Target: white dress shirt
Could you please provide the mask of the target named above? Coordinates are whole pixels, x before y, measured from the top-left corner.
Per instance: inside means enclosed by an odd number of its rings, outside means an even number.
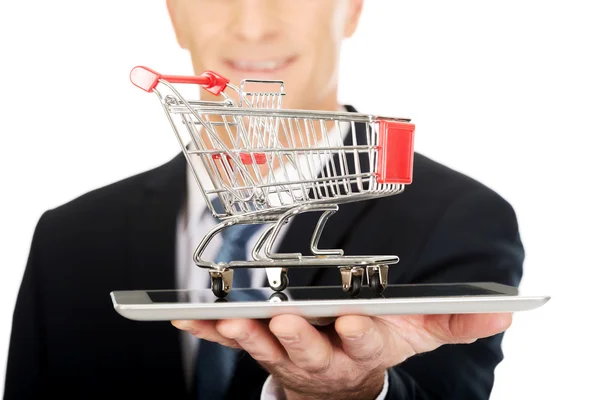
[[[176,283],[178,289],[205,289],[210,287],[210,278],[207,270],[196,265],[192,259],[192,255],[204,235],[218,223],[207,209],[203,195],[188,164],[186,171],[187,189],[186,204],[178,218],[176,240]],[[182,353],[187,384],[190,388],[193,383],[196,355],[198,351],[199,341],[196,337],[182,330]],[[281,390],[275,383],[270,375],[262,388],[261,400],[278,400],[283,398]],[[218,234],[210,241],[201,257],[206,260],[213,260],[222,244],[222,238]],[[212,184],[206,171],[198,157],[191,157],[200,180],[206,188],[212,188]],[[262,287],[265,281],[266,274],[263,268],[250,268],[252,287]],[[319,142],[319,146],[325,145],[328,139],[331,146],[339,146],[343,140],[335,128],[329,134],[328,138],[323,138]],[[246,259],[251,260],[252,246],[269,225],[264,225],[254,233],[248,242],[247,254]],[[278,251],[281,240],[290,224],[285,224],[274,242],[273,251]],[[387,392],[388,383],[387,371],[384,388],[376,400],[383,400]],[[307,165],[299,165],[300,169],[305,170],[304,176],[310,176]],[[349,128],[346,123],[341,125],[343,132],[348,132]],[[282,178],[282,173],[281,169],[275,172],[275,177]],[[290,169],[286,167],[290,181],[298,178],[290,175]],[[209,201],[213,199],[217,195],[209,195]],[[272,202],[278,202],[275,194]],[[211,297],[213,292],[207,292]],[[322,164],[327,160],[322,159]]]

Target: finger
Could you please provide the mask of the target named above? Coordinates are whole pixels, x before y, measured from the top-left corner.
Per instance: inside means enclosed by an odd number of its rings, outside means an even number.
[[[357,316],[349,315],[338,318],[335,325],[335,328],[342,342],[342,347],[347,355],[357,363],[362,364],[371,368],[382,363],[384,354],[384,337],[382,332],[372,318],[365,316]]]
[[[257,361],[274,368],[282,366],[289,362],[286,353],[278,341],[268,329],[266,325],[260,321],[249,319],[233,319],[229,320],[221,320],[216,325],[217,332],[224,337],[237,343]]]
[[[480,338],[489,337],[504,331],[512,324],[512,314],[508,313],[490,313],[488,314],[464,314],[442,315],[428,315],[425,321],[425,326],[428,332],[434,336],[440,343],[471,343]]]
[[[471,342],[477,339],[492,336],[502,332],[509,328],[512,323],[512,313],[491,313],[489,314],[456,314],[451,316],[449,323],[449,330],[452,336],[450,339],[461,342]]]
[[[181,330],[186,331],[198,338],[218,343],[222,345],[234,348],[238,348],[240,347],[237,342],[221,335],[216,329],[216,321],[212,320],[179,320],[171,322],[173,326]]]
[[[285,349],[290,360],[298,367],[308,372],[315,373],[325,373],[330,367],[333,350],[331,343],[325,334],[321,333],[304,318],[294,315],[280,315],[273,318],[269,325],[271,331]]]

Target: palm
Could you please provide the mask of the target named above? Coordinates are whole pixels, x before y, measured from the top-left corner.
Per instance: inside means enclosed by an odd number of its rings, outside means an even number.
[[[410,350],[410,354],[403,353],[408,357],[417,354],[434,350],[444,344],[471,343],[477,339],[495,334],[505,329],[510,322],[505,317],[492,314],[445,314],[443,315],[412,315],[375,317],[375,321],[382,331],[387,332],[387,336],[391,342],[389,349],[402,349],[402,351]]]
[[[381,366],[385,368],[395,365],[416,354],[432,351],[445,344],[464,343],[472,343],[478,338],[489,336],[505,329],[506,319],[499,319],[492,314],[485,314],[461,315],[456,314],[452,315],[402,315],[371,317],[380,332],[384,342],[381,351],[371,354],[370,358],[381,360]],[[323,331],[333,349],[333,357],[332,362],[341,364],[350,363],[355,363],[356,359],[347,355],[344,349],[344,345],[334,328],[330,328]]]
[[[392,343],[388,343],[388,349],[395,354],[391,354],[392,358],[401,361],[415,354],[431,351],[448,342],[455,336],[452,332],[452,315],[408,315],[406,316],[393,316],[379,317],[374,320],[382,331],[387,333],[387,338]]]

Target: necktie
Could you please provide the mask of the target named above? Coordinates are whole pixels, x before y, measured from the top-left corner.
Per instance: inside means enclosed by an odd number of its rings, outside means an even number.
[[[199,344],[196,366],[196,399],[218,400],[224,398],[228,386],[233,373],[237,354],[237,350],[222,346],[217,343],[201,340]],[[221,232],[223,242],[214,262],[225,262],[245,260],[248,240],[261,226],[259,223],[249,225],[234,225]],[[251,288],[251,276],[248,268],[238,268],[234,270],[233,288]],[[221,212],[221,205],[216,198],[212,202],[217,212]]]

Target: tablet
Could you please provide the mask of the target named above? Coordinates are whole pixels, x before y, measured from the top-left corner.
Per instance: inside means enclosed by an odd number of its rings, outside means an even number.
[[[232,289],[225,299],[217,299],[210,289],[196,290],[152,290],[114,291],[110,293],[115,310],[125,318],[141,321],[151,321],[193,319],[209,320],[238,318],[267,319],[280,314],[295,314],[309,318],[324,317],[333,317],[352,314],[369,315],[486,313],[527,311],[541,306],[549,300],[550,296],[527,296],[520,294],[517,288],[496,283],[485,282],[477,283],[419,284],[388,285],[381,295],[366,289],[362,291],[356,297],[351,297],[338,286],[302,287],[292,287],[280,292],[274,292],[270,287],[251,289]]]

